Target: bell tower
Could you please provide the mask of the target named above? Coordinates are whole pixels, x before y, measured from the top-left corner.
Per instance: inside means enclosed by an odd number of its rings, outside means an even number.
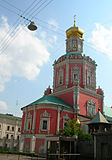
[[[78,27],[76,25],[76,16],[74,16],[74,26],[70,27],[67,31],[66,29],[66,39],[67,37],[66,42],[66,52],[67,54],[71,53],[80,54],[83,52],[83,34],[84,34],[83,30],[82,30]]]

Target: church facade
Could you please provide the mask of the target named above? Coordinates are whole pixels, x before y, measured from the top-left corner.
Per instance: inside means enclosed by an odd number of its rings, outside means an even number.
[[[47,141],[46,139],[49,135],[49,138],[54,139],[59,135],[59,129],[62,129],[69,119],[75,118],[79,120],[82,125],[83,130],[87,131],[87,127],[85,124],[90,121],[92,117],[96,114],[99,107],[102,114],[103,112],[103,101],[104,95],[102,90],[100,87],[96,88],[96,66],[97,66],[96,62],[89,57],[83,54],[83,36],[84,32],[80,28],[76,26],[76,23],[74,19],[74,25],[66,31],[66,53],[54,61],[53,68],[53,90],[49,87],[44,91],[44,96],[30,104],[22,108],[23,114],[23,118],[21,132],[22,136],[21,137],[20,147],[20,151],[28,151],[38,153],[46,153],[46,145]]]

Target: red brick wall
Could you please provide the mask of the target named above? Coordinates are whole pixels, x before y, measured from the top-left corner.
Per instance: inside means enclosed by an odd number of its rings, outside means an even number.
[[[97,113],[99,106],[101,110],[102,113],[102,100],[98,98],[96,98],[92,96],[79,92],[79,102],[80,114],[85,115],[87,115],[87,101],[90,100],[91,100],[96,103],[96,113]]]
[[[72,113],[63,112],[62,110],[61,115],[60,124],[60,128],[63,129],[63,117],[66,116],[66,113],[70,119],[73,119],[74,118],[73,113],[71,114]]]
[[[35,151],[35,153],[39,153],[39,149],[42,145],[43,147],[45,143],[45,139],[37,138],[36,138]]]
[[[47,109],[48,108],[44,109],[46,108],[37,110],[36,121],[35,127],[36,125],[35,132],[36,134],[39,133],[40,122],[40,115],[46,111],[44,110],[48,111],[46,112],[49,113],[51,117],[50,118],[50,129],[49,133],[52,134],[56,134],[57,124],[57,111],[51,108],[52,109]],[[47,131],[41,131],[40,133],[47,133]],[[46,107],[48,106],[47,104]]]
[[[69,85],[71,86],[72,85],[71,82],[71,69],[76,66],[80,68],[81,68],[81,82],[80,86],[83,86],[83,64],[76,64],[72,63],[74,64],[69,64]]]
[[[68,104],[72,106],[73,106],[73,91],[65,93],[58,95],[55,96],[59,98],[61,99]]]
[[[24,141],[24,151],[30,151],[31,139],[32,138],[25,138]]]

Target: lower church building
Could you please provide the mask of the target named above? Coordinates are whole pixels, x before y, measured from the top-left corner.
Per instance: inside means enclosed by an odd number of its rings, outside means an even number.
[[[22,151],[40,154],[42,153],[46,153],[47,137],[52,139],[56,139],[59,135],[60,128],[63,129],[68,120],[75,118],[79,120],[83,129],[83,131],[88,132],[87,124],[97,112],[99,107],[102,114],[103,112],[103,105],[104,93],[100,87],[96,88],[96,66],[97,66],[96,62],[89,57],[83,54],[83,36],[84,32],[80,28],[76,26],[76,23],[74,19],[74,25],[67,30],[66,31],[66,54],[62,55],[56,60],[54,61],[53,68],[53,90],[49,87],[44,91],[44,96],[30,104],[22,108],[23,114],[22,126],[21,130],[20,151]]]

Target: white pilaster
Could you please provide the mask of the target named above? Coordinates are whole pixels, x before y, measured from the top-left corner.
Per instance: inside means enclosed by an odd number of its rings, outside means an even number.
[[[79,110],[79,87],[77,87],[77,110]]]
[[[19,152],[23,152],[24,148],[24,136],[21,136],[19,146]]]
[[[74,88],[73,93],[73,106],[74,110],[75,108],[76,99],[75,101],[76,98],[76,93]]]
[[[36,137],[34,136],[32,136],[31,141],[30,149],[30,153],[34,153],[35,151],[35,147]]]
[[[57,134],[59,134],[60,121],[60,108],[58,108],[57,121]]]

